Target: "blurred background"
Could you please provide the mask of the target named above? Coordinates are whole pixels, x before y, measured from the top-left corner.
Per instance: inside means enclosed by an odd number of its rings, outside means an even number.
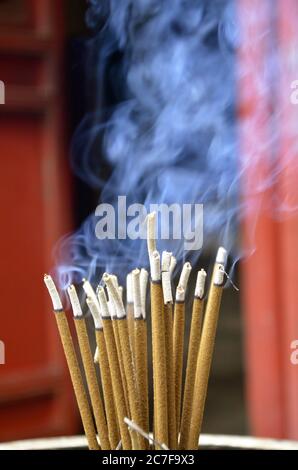
[[[0,135],[1,149],[0,184],[1,229],[0,234],[1,259],[0,282],[0,339],[5,347],[5,363],[0,365],[0,441],[81,433],[81,427],[49,300],[43,284],[43,273],[52,269],[57,255],[54,247],[61,237],[78,229],[97,204],[104,186],[80,177],[80,167],[71,163],[70,148],[76,144],[81,152],[89,145],[88,134],[80,144],[72,137],[84,118],[95,111],[103,114],[126,99],[122,91],[125,69],[125,47],[109,52],[113,40],[105,42],[95,32],[107,24],[96,13],[99,2],[93,1],[87,17],[90,28],[86,26],[87,1],[81,0],[0,0],[0,80],[5,84],[5,104],[0,105]],[[239,171],[236,192],[231,191],[230,196],[237,199],[237,224],[233,223],[232,244],[239,246],[231,258],[233,280],[240,289],[239,294],[229,285],[225,292],[209,388],[203,432],[263,436],[298,440],[298,365],[293,362],[294,342],[298,340],[298,292],[296,279],[298,275],[298,192],[297,177],[298,140],[297,129],[298,106],[293,82],[298,79],[298,34],[295,22],[298,6],[295,0],[264,1],[262,6],[255,0],[213,1],[213,10],[202,27],[207,52],[219,49],[229,56],[225,65],[216,54],[216,67],[221,86],[203,110],[218,113],[211,101],[225,95],[224,89],[229,89],[234,101],[229,112],[237,129],[233,150],[237,155],[225,171],[233,183],[235,171]],[[97,142],[92,135],[92,150],[101,169],[100,176],[102,182],[110,180],[116,160],[101,158],[101,140],[99,130]],[[197,266],[209,268],[217,246],[210,236]],[[223,23],[214,21],[231,3],[233,8],[233,19]],[[98,55],[106,57],[104,73]],[[199,171],[201,162],[194,160],[194,169]],[[225,67],[231,74],[225,84]],[[279,162],[278,172],[271,162]]]

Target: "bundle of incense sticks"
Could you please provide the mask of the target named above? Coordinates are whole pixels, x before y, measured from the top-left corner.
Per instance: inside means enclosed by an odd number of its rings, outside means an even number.
[[[94,332],[88,331],[85,314],[75,286],[71,284],[67,290],[72,310],[78,347],[74,338],[56,286],[51,276],[45,275],[44,280],[52,300],[56,320],[89,449],[94,450],[109,450],[172,449],[191,450],[198,449],[221,300],[225,278],[226,250],[219,247],[213,270],[208,296],[205,294],[206,272],[202,269],[197,272],[194,294],[188,294],[188,282],[192,269],[189,262],[183,264],[174,296],[172,275],[176,265],[176,258],[169,252],[158,253],[155,240],[156,218],[153,212],[147,219],[147,238],[150,267],[150,289],[151,311],[147,313],[147,288],[149,273],[144,269],[135,269],[127,275],[126,304],[123,300],[122,289],[115,274],[104,273],[97,288],[84,278],[82,285],[88,307],[93,319]],[[152,343],[152,369],[149,368],[147,319],[151,319]],[[149,412],[148,384],[152,374],[153,383],[153,417]],[[187,315],[191,315],[189,341],[185,342],[185,320]],[[188,296],[192,296],[192,308],[189,314],[186,308]],[[184,349],[187,349],[185,379],[183,383]],[[91,344],[96,344],[95,355],[91,350]],[[82,370],[79,366],[78,353],[82,360]],[[94,334],[94,341],[90,341],[90,334]]]

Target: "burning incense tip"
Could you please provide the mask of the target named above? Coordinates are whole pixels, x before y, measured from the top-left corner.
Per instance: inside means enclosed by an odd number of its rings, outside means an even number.
[[[85,293],[87,297],[92,298],[95,303],[97,302],[97,299],[96,294],[90,282],[84,278],[83,279],[83,284],[82,286]]]
[[[162,272],[171,270],[170,269],[170,264],[171,262],[172,254],[171,252],[163,251],[162,254],[162,264],[161,262],[162,268]]]
[[[142,318],[142,304],[141,299],[140,278],[140,269],[136,269],[132,271],[132,281],[133,293],[134,313],[134,317],[137,319]]]
[[[53,306],[53,310],[56,311],[63,310],[62,302],[57,289],[53,280],[51,276],[45,273],[44,277],[44,281],[47,288],[52,301]]]
[[[109,314],[109,318],[110,317],[113,319],[117,319],[117,314],[114,302],[112,300],[108,300],[107,303],[108,310]]]
[[[204,297],[205,285],[207,274],[205,270],[203,269],[202,269],[198,272],[197,277],[197,278],[195,290],[195,297],[201,299]]]
[[[158,251],[156,250],[152,252],[150,256],[150,263],[151,279],[154,281],[159,281],[161,277],[160,262],[160,255]]]
[[[173,302],[171,283],[171,277],[170,266],[172,257],[172,253],[171,252],[163,251],[162,254],[162,285],[164,301],[165,305]]]
[[[145,319],[146,317],[146,301],[147,287],[149,274],[148,274],[147,270],[146,270],[142,268],[141,270],[140,277],[140,283],[141,297],[141,301],[143,318]]]
[[[177,287],[176,292],[176,301],[180,302],[184,302],[185,298],[185,290],[181,285]]]
[[[172,303],[173,303],[172,289],[171,284],[171,275],[169,271],[163,271],[162,274],[162,283],[164,302],[165,304]]]
[[[133,302],[133,298],[132,281],[132,273],[129,273],[126,278],[126,297],[127,303],[131,303]]]
[[[185,301],[185,295],[189,278],[192,268],[191,264],[188,262],[186,262],[183,267],[182,270],[179,281],[177,290],[176,291],[176,300],[178,300],[177,298],[177,294],[180,298],[182,294],[182,290],[179,294],[178,291],[179,287],[181,287],[183,290],[184,294],[184,298],[179,300]]]
[[[120,286],[118,287],[120,296],[123,302],[123,286]]]
[[[214,273],[213,284],[217,286],[222,286],[224,282],[224,278],[225,274],[224,267],[222,264],[218,264],[217,268],[216,268]]]
[[[182,286],[185,289],[185,291],[187,286],[189,278],[192,268],[191,264],[188,262],[186,262],[183,266],[179,281],[178,285]]]
[[[153,212],[147,215],[147,244],[149,256],[150,258],[152,251],[153,253],[156,249],[156,212]]]
[[[98,299],[103,318],[110,318],[110,312],[104,288],[101,286],[99,286],[97,296],[98,294]]]
[[[221,264],[225,266],[227,259],[227,252],[225,248],[223,247],[219,247],[216,258],[216,263]]]
[[[171,258],[170,265],[169,269],[171,276],[172,277],[174,270],[177,264],[177,262],[176,258],[172,255]]]
[[[118,278],[115,274],[110,274],[111,278],[116,290],[117,290],[119,296],[122,302],[123,302],[123,287],[119,285]]]
[[[83,314],[79,299],[77,293],[76,289],[74,285],[70,285],[67,289],[71,304],[73,312],[73,315],[76,317],[82,317]]]
[[[105,273],[103,276],[103,280],[107,288],[109,296],[109,298],[113,303],[115,307],[116,311],[117,318],[123,318],[127,315],[126,314],[121,296],[119,291],[118,282],[116,286],[117,277],[116,279],[115,276]]]
[[[116,289],[119,290],[119,285],[117,276],[113,274],[111,274],[109,275]]]
[[[102,327],[102,321],[99,306],[97,300],[95,303],[93,298],[87,297],[86,302],[92,315],[94,322],[95,328],[97,329],[101,329]]]

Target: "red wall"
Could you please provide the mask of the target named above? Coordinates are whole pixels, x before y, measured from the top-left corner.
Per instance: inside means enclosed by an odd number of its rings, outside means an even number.
[[[298,184],[298,106],[291,103],[291,82],[298,79],[298,33],[297,24],[298,4],[296,0],[278,0],[274,2],[261,2],[257,0],[241,0],[237,3],[242,36],[242,44],[238,56],[240,75],[238,86],[238,104],[240,123],[241,154],[250,159],[250,170],[246,171],[242,183],[243,197],[247,211],[243,227],[243,241],[245,246],[253,246],[253,253],[242,264],[242,291],[244,304],[246,349],[246,385],[248,409],[252,434],[268,437],[298,439],[298,368],[291,361],[291,343],[298,338],[298,317],[297,313],[298,297],[297,281],[298,277]],[[269,75],[264,73],[273,44],[275,45],[275,58],[279,64],[279,73],[274,75],[272,70]],[[258,190],[260,183],[272,174],[272,161],[278,161],[279,171],[273,183],[262,191]],[[276,117],[275,128],[271,125],[273,109]],[[277,211],[287,205],[289,210]],[[273,141],[273,128],[276,135]]]
[[[0,440],[72,433],[77,430],[78,423],[76,409],[50,305],[43,283],[43,274],[52,267],[52,249],[57,239],[71,228],[70,184],[66,168],[67,157],[64,146],[63,111],[63,25],[62,2],[54,0],[9,0],[0,3],[0,80],[4,81],[6,88],[6,103],[0,106],[0,141],[1,145],[0,166],[0,209],[1,219],[0,242],[1,255],[0,278],[0,340],[5,343],[5,365],[0,365]]]

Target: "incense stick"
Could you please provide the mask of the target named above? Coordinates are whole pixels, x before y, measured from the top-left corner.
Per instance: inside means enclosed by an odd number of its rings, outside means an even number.
[[[206,273],[202,270],[198,272],[192,311],[184,389],[182,390],[186,292],[191,269],[190,263],[184,263],[176,291],[174,312],[173,316],[172,275],[176,266],[176,260],[172,253],[164,251],[160,263],[160,255],[156,248],[155,232],[156,213],[147,216],[147,240],[151,278],[150,287],[152,334],[153,383],[154,395],[153,405],[154,437],[150,437],[149,426],[147,327],[146,314],[146,296],[148,271],[136,269],[127,275],[127,313],[123,303],[123,291],[115,275],[104,273],[103,278],[106,287],[99,286],[96,295],[89,281],[84,279],[83,288],[87,296],[86,301],[94,321],[97,347],[94,358],[92,357],[86,323],[75,287],[71,285],[68,289],[79,346],[93,411],[90,407],[69,327],[56,286],[50,276],[45,276],[45,283],[51,297],[58,327],[88,443],[90,449],[100,449],[93,420],[93,413],[101,446],[104,450],[117,449],[131,450],[148,449],[151,442],[157,449],[190,450],[198,447],[203,417],[220,305],[224,281],[227,253],[223,246],[219,248],[214,265],[202,334],[201,330]],[[98,384],[95,367],[95,363],[99,364],[102,388]]]
[[[91,298],[96,305],[98,302],[96,294],[91,284],[88,280],[84,279],[83,280],[82,286],[87,298]]]
[[[129,402],[127,380],[124,365],[124,360],[122,352],[119,331],[119,319],[117,316],[117,308],[115,304],[115,300],[109,295],[108,308],[111,317],[117,353],[120,370],[125,402],[129,414],[130,412],[130,406]],[[117,277],[113,275],[110,275],[112,283],[117,291],[119,289]],[[104,276],[108,275],[106,272]],[[134,436],[131,437],[134,438]]]
[[[127,409],[131,416],[131,412],[129,398],[129,393],[126,374],[125,372],[124,357],[121,347],[120,332],[120,322],[128,323],[126,312],[122,312],[126,315],[123,316],[117,315],[117,307],[115,299],[111,294],[111,293],[108,289],[109,299],[108,306],[113,308],[111,308],[112,321],[116,343],[117,350],[121,373],[122,382],[125,395],[125,400]],[[119,302],[123,305],[123,301],[120,289],[118,282],[117,276],[111,274],[110,277],[119,298]],[[136,437],[132,432],[133,448],[137,448]],[[130,343],[130,337],[129,341],[131,356],[133,362],[133,355]],[[127,325],[127,331],[128,329],[128,324]],[[105,273],[104,276],[108,274]],[[132,339],[134,342],[134,337]],[[129,331],[128,334],[129,337]]]
[[[101,448],[104,450],[110,450],[111,447],[108,436],[108,431],[102,400],[100,393],[94,364],[90,346],[86,323],[83,314],[74,284],[68,287],[68,292],[74,316],[74,322],[78,339],[80,351],[86,376],[86,379],[94,415],[97,431],[99,437]]]
[[[173,361],[175,377],[175,405],[176,427],[176,442],[178,439],[178,435],[180,426],[181,404],[182,382],[183,360],[184,337],[185,323],[185,292],[182,286],[178,286],[176,292],[176,296],[174,310],[173,333]]]
[[[122,381],[118,379],[122,376],[121,375],[113,329],[112,321],[109,313],[106,296],[103,288],[99,286],[98,293],[98,297],[102,314],[102,320],[105,340],[111,374],[112,384],[120,432],[123,450],[131,450],[131,442],[130,435],[124,422],[124,417],[127,416],[128,412],[125,401]]]
[[[175,395],[176,417],[176,424],[177,438],[180,427],[181,411],[182,381],[183,371],[184,334],[185,332],[185,296],[189,277],[192,268],[189,262],[184,264],[180,277],[178,286],[176,292],[176,298],[174,310],[173,340],[173,353],[174,359],[175,381]]]
[[[116,287],[110,275],[106,274],[102,277],[108,289],[109,297],[112,299],[115,306],[118,320],[119,335],[124,368],[128,392],[128,396],[129,406],[132,418],[137,423],[141,423],[141,415],[139,394],[135,378],[135,374],[130,346],[126,314],[122,300]],[[139,445],[140,445],[139,449],[144,447],[144,441],[142,437],[138,436]]]
[[[224,278],[223,265],[217,263],[214,271],[213,280],[210,288],[203,327],[196,370],[195,391],[193,398],[192,411],[187,449],[197,449],[202,423],[206,398],[209,377],[213,353],[219,311],[223,288]]]
[[[219,265],[223,267],[224,270],[227,260],[227,252],[225,248],[223,247],[219,247],[217,251],[215,262],[213,268],[211,280],[210,284],[212,286],[215,273],[217,270],[217,268]]]
[[[172,260],[176,259],[170,254],[172,253],[163,251],[162,256],[162,284],[164,303],[165,338],[166,350],[167,387],[168,419],[168,424],[169,446],[172,449],[177,449],[177,436],[176,417],[175,394],[175,375],[173,349],[173,300],[171,282],[171,277],[175,264]]]
[[[44,275],[44,281],[51,297],[56,320],[67,363],[71,378],[74,391],[76,398],[88,444],[90,450],[99,450],[99,447],[97,439],[92,415],[86,393],[73,342],[66,315],[63,308],[57,289],[52,279],[49,275]]]
[[[172,255],[171,257],[169,270],[171,278],[172,278],[175,268],[177,264],[177,262],[176,258]]]
[[[204,305],[203,299],[205,286],[206,274],[204,270],[198,272],[192,311],[192,319],[189,340],[188,353],[183,402],[181,424],[179,449],[185,450],[187,445],[189,432],[193,398],[195,377],[196,373],[196,367],[200,342],[202,321],[203,303]]]
[[[155,439],[168,445],[168,420],[167,397],[167,381],[166,358],[165,331],[164,317],[163,298],[160,269],[160,256],[158,251],[153,251],[150,257],[151,281],[151,311],[152,333],[153,368],[154,398],[154,431]]]
[[[147,319],[146,318],[146,308],[147,292],[147,288],[149,275],[147,270],[143,268],[142,268],[140,272],[140,290],[141,300],[142,312],[143,318]]]
[[[162,254],[162,260],[161,265],[162,273],[161,271],[162,283],[163,294],[164,302],[165,304],[169,303],[173,303],[172,291],[171,284],[171,278],[170,265],[172,257],[172,253],[171,252],[163,251]]]
[[[103,326],[98,303],[95,304],[94,300],[87,297],[86,301],[94,321],[96,342],[97,345],[98,357],[103,394],[107,421],[109,438],[112,450],[116,448],[119,442],[120,436],[119,434],[116,410],[112,385],[112,381],[111,377],[107,351],[104,337]]]
[[[134,334],[134,314],[133,299],[132,278],[132,273],[129,273],[126,278],[126,302],[127,320],[129,333],[129,337],[130,343],[133,359],[134,362],[135,360],[135,355]]]
[[[135,349],[135,363],[136,377],[140,400],[141,421],[140,424],[141,428],[147,433],[149,433],[149,414],[148,391],[148,375],[147,342],[147,324],[145,311],[144,298],[148,276],[144,272],[141,280],[141,272],[137,269],[132,272],[133,297],[134,303],[134,327]]]

